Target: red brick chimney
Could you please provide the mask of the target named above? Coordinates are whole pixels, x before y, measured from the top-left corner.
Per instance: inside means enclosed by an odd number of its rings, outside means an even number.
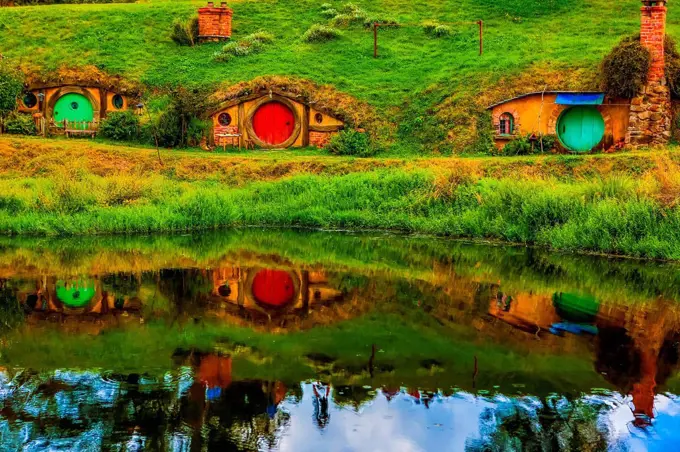
[[[199,34],[199,42],[218,41],[231,38],[233,10],[227,7],[226,2],[221,2],[220,7],[215,7],[213,2],[208,2],[207,7],[198,8]]]
[[[640,34],[641,44],[651,52],[651,62],[647,82],[640,95],[632,99],[629,125],[626,142],[634,147],[645,145],[662,145],[667,143],[671,135],[671,118],[670,91],[667,85],[665,74],[665,64],[664,47],[667,10],[666,6],[667,0],[642,0],[643,5],[641,9],[641,29]]]

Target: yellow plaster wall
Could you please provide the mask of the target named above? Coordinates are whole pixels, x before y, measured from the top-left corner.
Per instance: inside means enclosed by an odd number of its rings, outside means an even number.
[[[310,112],[309,123],[312,126],[341,126],[345,123],[328,115],[312,108],[310,108]],[[322,116],[322,123],[317,122],[315,118],[317,113],[320,113]]]

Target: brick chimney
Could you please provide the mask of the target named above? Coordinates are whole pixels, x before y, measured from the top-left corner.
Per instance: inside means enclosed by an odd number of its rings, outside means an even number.
[[[226,2],[221,2],[219,7],[214,6],[214,2],[208,2],[207,7],[198,8],[199,34],[199,42],[204,42],[225,40],[231,38],[233,10],[227,7]]]
[[[665,64],[664,47],[667,9],[666,4],[667,0],[642,0],[643,5],[641,9],[641,44],[651,52],[651,62],[647,82],[640,94],[631,100],[630,118],[626,142],[634,147],[646,145],[663,145],[669,141],[671,134],[671,115],[670,92],[665,75]]]

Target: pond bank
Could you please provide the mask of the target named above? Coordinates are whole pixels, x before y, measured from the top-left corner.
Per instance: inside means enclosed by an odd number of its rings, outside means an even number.
[[[514,158],[392,159],[348,159],[333,157],[300,157],[300,153],[239,157],[238,164],[229,156],[164,152],[164,167],[154,168],[154,152],[58,140],[18,140],[13,154],[7,150],[12,140],[3,140],[7,163],[0,170],[0,233],[11,235],[81,235],[203,230],[240,226],[267,226],[357,230],[375,229],[533,244],[558,250],[601,253],[672,260],[680,259],[680,210],[676,201],[680,180],[676,152],[640,153],[580,157],[564,156]],[[194,163],[191,170],[186,169],[187,160]]]

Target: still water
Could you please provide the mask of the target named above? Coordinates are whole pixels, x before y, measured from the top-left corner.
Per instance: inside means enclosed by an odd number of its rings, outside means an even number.
[[[680,450],[680,267],[674,264],[575,256],[525,248],[473,244],[422,237],[265,230],[245,230],[178,236],[58,239],[0,239],[0,450],[138,450],[423,451]]]

